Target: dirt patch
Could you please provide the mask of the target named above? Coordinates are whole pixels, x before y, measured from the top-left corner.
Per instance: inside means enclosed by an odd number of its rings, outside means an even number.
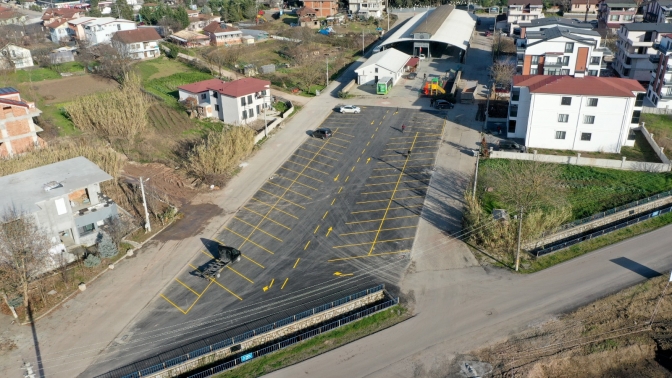
[[[197,235],[205,228],[207,221],[216,216],[220,215],[224,210],[220,207],[211,203],[194,205],[187,205],[181,209],[184,218],[170,226],[155,238],[154,240],[161,242],[172,240],[180,240]]]
[[[563,377],[672,377],[669,369],[672,364],[672,298],[669,290],[662,296],[667,284],[667,277],[658,277],[595,302],[566,315],[534,326],[502,343],[486,348],[475,353],[479,360],[490,363],[494,370],[487,376],[498,377],[521,377],[540,378]],[[649,323],[658,303],[657,311],[653,323]]]
[[[133,162],[127,162],[122,170],[121,177],[127,181],[134,184],[138,183],[138,178],[149,179],[145,185],[145,189],[147,193],[156,194],[161,200],[165,200],[180,208],[189,202],[198,192],[190,179],[185,176],[181,171],[159,163],[142,164]]]
[[[32,84],[32,89],[44,98],[46,104],[59,103],[71,101],[80,96],[88,95],[99,92],[108,91],[118,86],[117,82],[94,75],[81,75],[61,78],[56,80],[49,80]]]

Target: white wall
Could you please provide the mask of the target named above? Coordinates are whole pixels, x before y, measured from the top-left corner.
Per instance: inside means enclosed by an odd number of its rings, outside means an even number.
[[[3,59],[0,59],[0,67],[21,69],[34,66],[34,64],[30,50],[17,46],[9,44],[4,48],[0,52],[7,58]],[[4,60],[6,59],[10,60],[12,64]]]
[[[586,96],[564,96],[573,98],[570,106],[561,105],[562,95],[548,94],[532,94],[525,145],[529,148],[536,148],[607,152],[618,153],[626,141],[630,128],[639,126],[631,123],[635,98],[604,97]],[[584,115],[591,115],[595,117],[595,124],[584,124]],[[586,104],[589,98],[598,98],[598,106],[590,107]],[[568,114],[569,118],[567,123],[558,122],[558,114]],[[555,139],[556,131],[563,131],[567,133],[565,139]],[[581,140],[581,133],[591,133],[591,141],[585,141]]]
[[[138,28],[135,23],[130,21],[114,21],[100,25],[85,25],[85,31],[86,39],[93,45],[103,43],[110,43],[113,34],[119,31],[134,30]]]
[[[588,47],[589,51],[586,72],[589,70],[597,70],[598,77],[599,75],[600,65],[590,65],[591,57],[596,56],[602,57],[602,52],[596,52],[593,46],[589,44],[580,42],[564,37],[560,37],[534,45],[530,45],[536,40],[528,39],[528,46],[525,51],[525,55],[541,56],[551,52],[556,52],[563,53],[563,55],[550,55],[546,56],[546,61],[550,60],[552,61],[560,56],[569,56],[569,61],[567,66],[557,67],[552,67],[559,69],[569,69],[570,71],[569,75],[575,75],[576,64],[578,53],[578,49],[582,47]],[[566,43],[574,43],[574,47],[572,53],[565,53],[564,51]],[[596,40],[596,45],[599,45],[600,36],[586,36]],[[538,72],[538,74],[543,74],[543,72]],[[530,67],[535,69],[535,66]]]
[[[251,122],[257,119],[263,119],[263,114],[260,118],[260,112],[263,108],[264,103],[268,104],[267,106],[271,107],[271,99],[270,89],[266,89],[266,95],[259,98],[254,94],[245,95],[246,106],[241,104],[241,97],[235,98],[218,93],[216,98],[211,91],[207,91],[197,94],[193,94],[187,91],[179,90],[179,101],[183,101],[190,97],[197,98],[199,105],[206,104],[212,105],[212,114],[208,115],[212,118],[218,119],[228,124],[237,125],[244,124],[247,122]],[[248,116],[245,120],[242,115],[243,109]],[[253,110],[253,114],[250,118],[249,113],[250,108]],[[249,102],[248,96],[252,96],[252,102]],[[220,106],[218,111],[215,105]],[[202,95],[206,95],[203,100]],[[259,109],[256,108],[259,104]]]
[[[362,68],[355,70],[358,78],[358,85],[374,85],[376,76],[380,79],[384,77],[393,77],[393,84],[396,84],[403,72],[403,67],[401,71],[397,72],[386,69],[377,65],[370,65],[370,66]],[[376,73],[376,69],[379,71]]]

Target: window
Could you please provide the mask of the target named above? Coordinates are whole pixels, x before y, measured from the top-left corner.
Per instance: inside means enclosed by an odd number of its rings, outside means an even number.
[[[518,105],[511,105],[510,110],[510,117],[517,117]]]
[[[249,118],[252,118],[254,115],[254,109],[250,109],[248,110],[249,116]]]
[[[639,123],[640,118],[641,114],[641,111],[637,110],[635,111],[633,111],[632,120],[631,118],[631,123],[635,124]]]
[[[120,31],[121,29],[121,25],[119,24],[117,24],[117,30]]]
[[[584,119],[583,123],[586,124],[594,124],[595,116],[589,115],[584,115]]]
[[[378,69],[376,66],[375,71],[375,73],[378,73]]]
[[[568,75],[570,74],[570,70],[568,69],[562,69],[561,71],[561,75]]]
[[[212,95],[214,98],[218,98],[218,92],[214,91],[213,91]]]
[[[248,105],[249,104],[251,105],[253,102],[252,95],[248,95],[247,98]]]
[[[538,74],[538,69],[536,68],[531,68],[530,71],[530,75],[534,75]]]
[[[570,97],[562,97],[561,101],[561,105],[571,105],[571,102],[572,98]]]
[[[589,70],[588,72],[588,76],[598,76],[598,71],[596,70]]]
[[[568,121],[569,115],[567,114],[559,114],[558,117],[558,122],[563,123],[567,123]]]
[[[520,88],[515,88],[512,90],[511,101],[519,101],[520,92]]]
[[[633,20],[633,16],[631,15],[624,15],[624,21],[631,21]]]
[[[624,69],[623,72],[623,76],[627,76],[626,77],[630,75],[630,69]]]
[[[596,107],[598,103],[598,99],[596,98],[588,98],[587,101],[587,106],[592,107]]]
[[[200,97],[202,100],[206,99],[207,96],[206,93],[202,93],[200,96]]]
[[[559,139],[564,140],[566,137],[566,132],[564,131],[556,131],[555,135],[555,139]]]
[[[562,57],[562,59],[561,63],[563,66],[567,66],[569,63],[569,56],[566,56]]]
[[[533,55],[531,59],[531,64],[533,65],[537,65],[539,60],[539,56]]]
[[[247,112],[248,111],[244,110],[242,112],[242,119],[247,119]]]
[[[219,111],[220,109],[219,105],[215,105],[215,111]]]
[[[636,140],[636,134],[634,130],[632,129],[630,129],[628,137],[628,140]]]
[[[67,213],[67,209],[65,204],[65,200],[64,198],[60,198],[55,201],[56,209],[58,215],[62,215]]]
[[[636,99],[635,103],[635,107],[641,107],[643,104],[644,97],[644,93],[638,93]]]
[[[246,105],[246,99],[245,97],[241,97],[241,105],[244,106]]]
[[[609,20],[610,21],[618,21],[619,19],[619,15],[610,15]]]
[[[93,232],[95,228],[94,224],[93,223],[80,227],[77,229],[80,236],[84,236]]]
[[[594,65],[599,64],[601,63],[601,59],[598,55],[598,57],[591,57],[590,64]]]
[[[591,139],[592,134],[590,133],[582,133],[581,136],[581,140],[584,141],[590,141]]]
[[[569,42],[565,44],[565,52],[573,52],[574,48],[574,43]]]

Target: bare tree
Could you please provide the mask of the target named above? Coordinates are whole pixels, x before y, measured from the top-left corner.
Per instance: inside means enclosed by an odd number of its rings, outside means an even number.
[[[110,78],[121,82],[125,76],[130,73],[132,60],[124,51],[120,51],[110,45],[101,44],[94,47],[93,55],[98,59],[96,59],[99,64],[96,68],[96,73],[104,77]]]
[[[491,76],[493,80],[495,85],[507,86],[511,85],[513,78],[516,72],[516,66],[512,62],[504,61],[497,61],[491,66],[490,70]]]
[[[313,62],[297,68],[296,77],[299,82],[305,89],[307,92],[311,86],[319,82],[325,77],[325,72],[326,66],[321,62],[312,61]]]
[[[130,230],[130,228],[128,224],[122,220],[122,218],[118,216],[114,216],[105,220],[105,229],[115,245],[119,248],[123,238]]]
[[[36,221],[31,215],[14,208],[8,208],[0,219],[0,269],[8,281],[23,294],[23,305],[27,307],[29,303],[29,283],[39,275],[48,267],[50,258],[49,251],[51,244],[49,238],[44,230],[40,228]]]

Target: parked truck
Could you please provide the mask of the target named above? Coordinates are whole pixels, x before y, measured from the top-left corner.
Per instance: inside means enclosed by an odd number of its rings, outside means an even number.
[[[218,256],[209,262],[205,269],[201,270],[196,270],[196,274],[201,277],[210,279],[219,278],[221,270],[231,263],[240,261],[241,252],[233,247],[225,246],[220,243],[218,246]]]

